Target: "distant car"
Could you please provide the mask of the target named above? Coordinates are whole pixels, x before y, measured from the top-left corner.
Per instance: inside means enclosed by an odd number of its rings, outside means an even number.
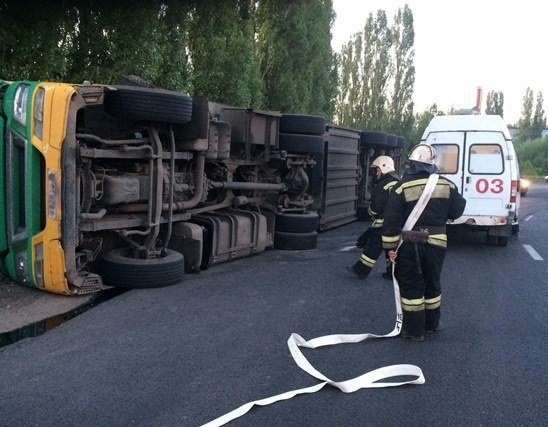
[[[520,180],[520,192],[521,196],[525,196],[530,186],[530,181],[526,179],[522,178]]]
[[[544,177],[544,181],[547,182],[548,182],[548,175]]]

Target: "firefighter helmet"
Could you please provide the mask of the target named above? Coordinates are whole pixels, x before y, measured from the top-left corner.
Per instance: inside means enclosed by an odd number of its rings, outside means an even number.
[[[431,165],[435,165],[435,160],[437,156],[436,152],[434,148],[428,145],[424,144],[419,144],[413,148],[408,157],[409,161],[413,161],[427,164]]]
[[[388,156],[379,156],[372,162],[371,166],[373,167],[377,167],[381,170],[381,174],[385,174],[396,170],[395,169],[394,163],[392,158]]]

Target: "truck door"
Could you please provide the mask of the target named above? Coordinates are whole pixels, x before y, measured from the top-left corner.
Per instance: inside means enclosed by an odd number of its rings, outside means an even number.
[[[5,205],[4,209],[7,247],[4,260],[4,266],[12,279],[20,283],[30,286],[34,286],[34,280],[32,272],[32,255],[30,243],[35,230],[40,227],[40,211],[42,203],[39,194],[34,194],[32,189],[40,183],[42,174],[40,160],[30,142],[30,134],[32,114],[32,94],[36,83],[26,82],[14,82],[7,89],[4,100],[5,128],[3,136],[4,170],[5,185],[4,189]]]
[[[463,173],[465,133],[458,131],[450,132],[434,132],[429,134],[425,142],[436,149],[437,156],[436,163],[439,169],[439,173],[454,183],[462,195],[463,190]]]
[[[511,183],[510,169],[505,163],[508,156],[504,135],[500,132],[466,132],[466,154],[464,158],[463,179],[463,194],[467,201],[465,215],[482,215],[506,217],[508,213],[508,205],[510,201]]]
[[[2,267],[2,261],[8,246],[7,244],[6,217],[6,213],[5,209],[6,205],[5,190],[6,190],[5,173],[5,153],[6,149],[5,142],[5,125],[4,102],[5,91],[9,84],[9,83],[3,80],[0,80],[0,270]]]
[[[2,106],[0,103],[0,260],[3,259],[3,254],[7,248],[6,225],[6,219],[5,208],[6,204],[5,193],[5,143],[4,139],[5,121],[4,119]]]

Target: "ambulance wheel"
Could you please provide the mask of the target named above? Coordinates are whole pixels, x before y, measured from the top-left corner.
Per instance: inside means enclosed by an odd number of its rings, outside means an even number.
[[[519,224],[515,224],[513,225],[512,226],[512,235],[516,236],[517,235],[519,234]]]
[[[274,248],[284,250],[307,250],[316,248],[317,244],[318,237],[318,233],[314,231],[306,233],[295,233],[276,231],[274,238]]]
[[[106,112],[115,116],[137,120],[179,124],[186,123],[191,120],[192,112],[192,99],[189,95],[182,92],[178,92],[159,89],[130,86],[115,86],[105,91],[105,96],[104,107]]]
[[[507,246],[508,242],[508,236],[498,236],[498,246]]]
[[[284,213],[277,216],[275,227],[276,231],[301,233],[305,233],[317,230],[319,223],[319,216],[316,212],[308,211],[310,212],[298,213]]]
[[[180,282],[183,278],[185,268],[183,254],[167,248],[165,257],[146,259],[138,259],[131,257],[131,248],[118,248],[105,253],[102,259],[102,275],[103,279],[107,285],[128,288],[154,288],[172,285]]]
[[[487,244],[489,245],[496,246],[498,243],[498,237],[496,236],[491,235],[487,234]]]

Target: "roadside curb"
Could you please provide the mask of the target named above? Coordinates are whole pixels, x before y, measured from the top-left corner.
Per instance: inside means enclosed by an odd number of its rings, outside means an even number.
[[[5,278],[0,277],[0,334],[10,333],[17,331],[35,324],[58,316],[67,315],[79,308],[92,303],[102,294],[97,293],[79,296],[69,296],[52,294],[44,292],[38,289],[28,287],[14,283]]]

